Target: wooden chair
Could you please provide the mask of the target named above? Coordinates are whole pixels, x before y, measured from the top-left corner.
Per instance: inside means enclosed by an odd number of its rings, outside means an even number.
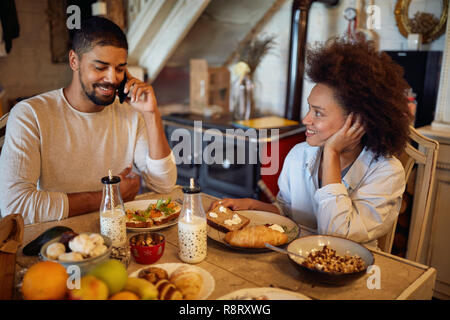
[[[1,117],[0,120],[0,152],[1,154],[2,145],[3,147],[6,131],[6,126],[9,113],[7,113]]]
[[[412,143],[408,143],[404,151],[399,157],[404,167],[406,181],[407,183],[415,163],[417,166],[417,175],[415,180],[414,197],[412,211],[412,215],[408,239],[407,258],[411,260],[418,261],[424,240],[430,209],[433,184],[434,181],[439,143],[420,134],[414,127],[410,126],[410,139],[418,144],[418,148],[413,147]],[[384,251],[390,253],[392,249],[397,223],[397,219],[390,232],[384,236],[378,239],[378,246]]]

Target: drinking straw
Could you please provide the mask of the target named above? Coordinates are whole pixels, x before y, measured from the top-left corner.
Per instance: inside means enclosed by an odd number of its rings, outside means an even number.
[[[111,206],[111,215],[113,212],[113,210],[115,206],[114,201],[113,194],[112,185],[109,186],[110,190]],[[111,170],[109,168],[109,179],[111,183],[112,181],[112,176],[113,178]]]
[[[192,222],[195,210],[195,206],[194,202],[195,200],[195,196],[192,194],[190,195],[191,199],[190,204],[191,202],[191,215],[188,215],[187,218],[187,222]],[[190,189],[194,189],[195,187],[195,183],[194,178],[190,178]]]

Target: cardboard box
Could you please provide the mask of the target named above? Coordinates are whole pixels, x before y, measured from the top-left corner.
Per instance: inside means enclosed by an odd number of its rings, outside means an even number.
[[[190,107],[198,111],[201,111],[205,108],[211,106],[220,106],[223,113],[229,113],[230,82],[230,73],[227,67],[210,67],[205,59],[192,59],[190,62]]]

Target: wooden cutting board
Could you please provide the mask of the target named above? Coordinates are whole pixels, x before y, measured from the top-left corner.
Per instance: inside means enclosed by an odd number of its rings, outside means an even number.
[[[16,254],[23,240],[24,226],[23,217],[19,214],[13,214],[5,217],[0,220],[0,300],[12,299],[15,281],[15,276]]]
[[[6,253],[0,252],[0,300],[10,300],[13,296],[15,273],[16,257],[16,253]]]

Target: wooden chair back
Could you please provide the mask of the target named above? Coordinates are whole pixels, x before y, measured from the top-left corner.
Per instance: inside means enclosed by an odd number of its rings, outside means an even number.
[[[408,182],[412,171],[415,164],[417,164],[417,175],[415,180],[414,197],[412,211],[412,215],[408,239],[407,258],[411,260],[418,261],[425,235],[426,228],[428,221],[431,202],[432,191],[435,174],[439,144],[437,141],[428,138],[420,134],[414,127],[410,126],[410,135],[411,142],[407,143],[406,147],[403,153],[398,157],[404,166],[406,183]],[[382,251],[391,253],[397,224],[397,219],[389,233],[378,239],[378,245]],[[417,149],[413,146],[412,142],[417,143]]]

